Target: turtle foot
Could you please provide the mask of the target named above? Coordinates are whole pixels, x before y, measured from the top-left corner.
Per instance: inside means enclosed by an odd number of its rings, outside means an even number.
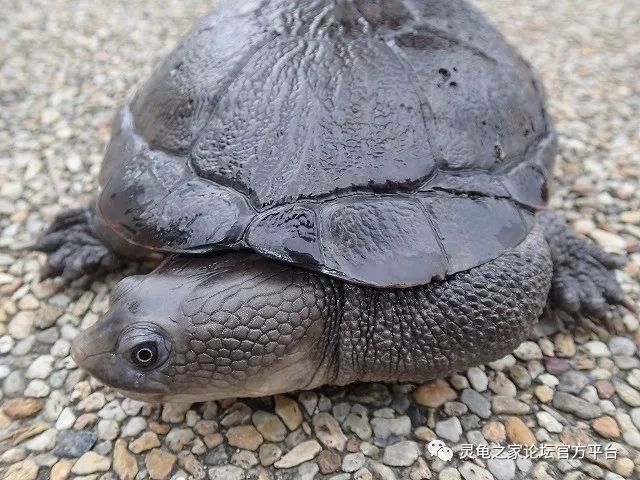
[[[557,310],[563,311],[574,317],[586,316],[599,320],[607,320],[612,306],[621,305],[634,312],[635,308],[631,301],[626,298],[615,276],[615,270],[627,264],[624,256],[606,252],[595,244],[571,230],[562,218],[549,211],[539,214],[539,219],[544,228],[546,237],[550,248],[553,264],[553,274],[550,295],[551,306]]]
[[[89,208],[78,208],[59,214],[48,229],[32,248],[35,250],[42,251],[49,254],[46,265],[42,273],[43,278],[60,276],[66,280],[71,281],[82,279],[89,281],[116,269],[123,265],[124,259],[113,252],[96,237],[92,231],[91,224],[93,214]]]

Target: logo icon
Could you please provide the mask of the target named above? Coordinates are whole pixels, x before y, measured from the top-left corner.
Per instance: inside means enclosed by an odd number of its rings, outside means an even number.
[[[453,457],[453,451],[448,447],[444,443],[444,442],[438,439],[434,439],[428,443],[427,448],[428,452],[433,456],[437,456],[441,460],[446,462],[450,461]]]

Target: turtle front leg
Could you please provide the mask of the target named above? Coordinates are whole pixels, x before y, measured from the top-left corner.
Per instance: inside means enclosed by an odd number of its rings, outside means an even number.
[[[564,311],[573,316],[584,315],[601,319],[605,319],[612,305],[622,305],[634,311],[632,303],[625,297],[615,276],[615,270],[626,264],[626,259],[622,256],[606,252],[596,245],[569,228],[564,220],[552,211],[543,211],[537,217],[544,230],[545,236],[549,245],[553,264],[553,274],[549,298],[552,308]]]
[[[77,208],[58,214],[47,230],[32,248],[49,254],[43,273],[44,278],[60,276],[69,281],[76,280],[85,277],[93,277],[105,274],[118,268],[124,264],[124,259],[107,246],[95,233],[92,225],[95,221],[95,214],[88,208]]]

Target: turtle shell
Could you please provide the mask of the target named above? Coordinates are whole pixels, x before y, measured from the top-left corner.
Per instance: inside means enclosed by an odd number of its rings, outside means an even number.
[[[554,130],[545,111],[542,89],[530,67],[474,9],[459,0],[226,1],[191,31],[117,114],[101,172],[98,214],[115,231],[132,243],[164,252],[201,253],[230,248],[250,248],[266,256],[319,271],[352,282],[381,287],[410,287],[483,264],[520,243],[532,227],[534,211],[545,205],[556,146]]]

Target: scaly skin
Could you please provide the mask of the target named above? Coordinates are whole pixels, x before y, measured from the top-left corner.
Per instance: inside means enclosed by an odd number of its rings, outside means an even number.
[[[550,296],[554,307],[594,315],[606,313],[593,308],[596,291],[609,305],[624,301],[610,269],[621,263],[618,257],[607,254],[574,233],[552,214],[545,213],[523,243],[490,262],[426,285],[407,289],[379,289],[346,283],[330,277],[247,253],[228,253],[205,257],[171,257],[150,275],[125,278],[114,290],[109,315],[75,340],[73,353],[77,363],[102,381],[135,398],[160,401],[177,400],[191,401],[238,396],[257,396],[316,387],[325,384],[346,384],[357,381],[424,381],[502,357],[528,337]],[[157,357],[152,365],[141,368],[131,360],[142,340],[158,342]]]

